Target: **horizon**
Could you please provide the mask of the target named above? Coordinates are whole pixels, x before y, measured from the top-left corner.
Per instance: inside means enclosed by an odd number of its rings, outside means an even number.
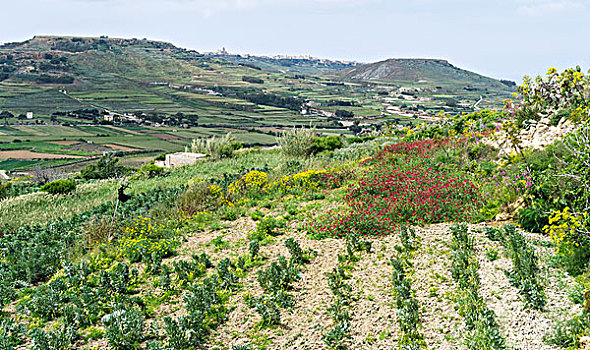
[[[590,21],[590,5],[588,0],[501,0],[468,2],[464,0],[453,0],[444,4],[429,0],[417,0],[410,2],[375,0],[282,0],[272,2],[268,0],[130,0],[124,1],[102,0],[24,0],[4,5],[6,12],[11,14],[0,25],[0,42],[23,41],[39,35],[144,38],[172,43],[176,46],[201,52],[214,52],[224,47],[231,53],[261,56],[310,56],[324,59],[370,63],[393,58],[423,58],[447,60],[455,66],[497,79],[509,79],[520,83],[524,75],[543,75],[551,66],[561,70],[578,65],[587,71],[590,61],[590,51],[575,39],[590,33],[588,26],[582,25]]]

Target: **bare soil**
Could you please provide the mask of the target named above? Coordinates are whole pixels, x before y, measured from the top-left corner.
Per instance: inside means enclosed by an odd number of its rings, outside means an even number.
[[[15,150],[11,151],[0,151],[0,159],[22,159],[26,160],[43,159],[81,159],[86,158],[83,156],[69,155],[46,153],[42,153],[34,152],[26,150]]]

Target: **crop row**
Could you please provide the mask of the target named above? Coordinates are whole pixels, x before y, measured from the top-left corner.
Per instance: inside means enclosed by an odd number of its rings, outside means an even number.
[[[269,327],[281,324],[281,309],[294,306],[294,299],[288,292],[293,288],[292,283],[298,279],[301,266],[311,261],[318,253],[310,249],[302,249],[299,243],[292,238],[285,240],[285,244],[290,253],[289,261],[285,256],[279,256],[278,261],[272,262],[270,266],[263,270],[258,270],[258,274],[257,279],[259,284],[265,292],[263,295],[247,300],[249,306],[253,307],[261,317],[260,327]]]
[[[398,342],[398,349],[424,349],[426,346],[423,335],[420,332],[420,323],[421,325],[419,304],[415,297],[415,293],[411,287],[411,283],[407,276],[412,270],[412,265],[411,260],[415,251],[418,247],[419,241],[413,229],[402,226],[400,235],[402,246],[396,246],[397,256],[390,259],[393,270],[392,275],[392,279],[395,290],[396,303],[398,322],[401,332],[401,336]]]
[[[328,280],[328,285],[332,293],[332,305],[328,308],[328,312],[331,316],[333,326],[323,335],[323,340],[329,349],[338,350],[347,349],[346,342],[350,336],[352,303],[354,299],[351,285],[345,281],[351,277],[346,271],[352,269],[354,263],[360,259],[358,253],[363,252],[370,253],[373,242],[360,240],[359,236],[351,233],[346,238],[346,254],[338,254],[338,265],[332,272],[327,274]]]
[[[510,224],[505,226],[501,229],[490,227],[486,227],[486,236],[492,240],[499,241],[505,248],[514,265],[512,271],[506,271],[506,274],[512,284],[517,288],[524,299],[526,306],[535,309],[542,310],[546,303],[544,291],[542,286],[539,282],[537,277],[539,272],[538,261],[534,247],[527,243],[526,239],[522,234],[517,231],[515,226]]]
[[[466,225],[455,225],[451,226],[451,231],[453,238],[451,243],[452,253],[452,259],[451,270],[453,278],[457,285],[457,293],[456,302],[459,312],[464,318],[466,328],[468,332],[466,336],[466,344],[469,349],[488,350],[495,350],[506,349],[505,340],[501,334],[497,323],[495,319],[495,313],[487,307],[486,302],[479,294],[480,284],[480,280],[478,272],[479,268],[479,263],[474,254],[474,239],[469,233]]]

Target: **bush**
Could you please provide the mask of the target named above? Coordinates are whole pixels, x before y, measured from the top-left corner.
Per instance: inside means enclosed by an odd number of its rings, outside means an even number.
[[[145,175],[149,178],[151,178],[161,176],[165,174],[165,169],[161,167],[157,166],[153,163],[149,163],[144,165],[140,168],[139,175]]]
[[[543,208],[539,206],[533,206],[521,209],[518,214],[518,222],[521,227],[529,232],[542,233],[542,228],[549,224],[549,216]]]
[[[319,137],[314,139],[311,146],[310,151],[312,154],[316,154],[324,152],[330,152],[343,147],[343,142],[340,136],[329,136],[325,137]]]
[[[50,194],[67,194],[73,192],[76,188],[76,183],[74,180],[66,179],[62,179],[60,180],[56,180],[48,183],[42,186],[39,190],[46,192]]]
[[[81,171],[80,176],[85,179],[104,179],[115,178],[123,176],[129,173],[131,170],[119,164],[119,158],[114,157],[107,155],[101,158],[96,164],[92,164],[88,166]]]

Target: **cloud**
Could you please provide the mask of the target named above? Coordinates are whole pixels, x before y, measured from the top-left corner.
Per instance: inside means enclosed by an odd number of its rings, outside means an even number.
[[[531,17],[561,16],[568,14],[577,14],[581,11],[585,11],[587,9],[587,5],[585,1],[575,0],[520,0],[520,4],[517,8],[517,13]]]

